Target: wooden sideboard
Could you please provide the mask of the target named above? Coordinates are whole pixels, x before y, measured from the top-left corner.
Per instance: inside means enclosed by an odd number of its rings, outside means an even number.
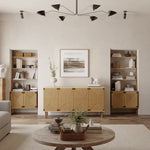
[[[43,109],[45,112],[45,118],[47,118],[48,114],[48,112],[70,112],[75,110],[76,109],[82,109],[83,111],[94,112],[101,112],[101,117],[103,116],[104,108],[105,95],[105,91],[104,87],[45,87],[44,89],[43,87],[44,102]]]
[[[5,100],[5,79],[4,78],[0,78],[0,100]]]

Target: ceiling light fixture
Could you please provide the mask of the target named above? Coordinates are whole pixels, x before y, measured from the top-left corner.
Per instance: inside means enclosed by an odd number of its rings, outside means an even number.
[[[63,21],[65,20],[65,16],[59,16],[60,20]]]
[[[90,16],[91,21],[95,21],[98,17],[94,16]]]
[[[60,4],[56,4],[52,5],[53,8],[59,11],[60,7]]]
[[[60,4],[54,4],[50,6],[56,10],[51,10],[46,12],[43,10],[38,11],[37,14],[44,16],[46,16],[46,13],[51,13],[49,12],[54,13],[59,13],[61,14],[75,16],[75,15],[78,16],[89,16],[91,21],[93,21],[99,18],[93,15],[95,13],[105,13],[109,15],[107,16],[111,16],[116,14],[117,12],[111,10],[107,12],[100,10],[96,10],[100,7],[102,6],[98,4],[93,4],[92,6],[92,10],[94,11],[83,13],[79,13],[79,9],[78,0],[76,0],[76,3],[75,12],[74,12],[68,8]],[[63,21],[64,21],[65,17],[66,16],[59,16],[60,20]],[[62,7],[67,11],[64,12],[60,11],[61,6]]]
[[[24,13],[23,15],[24,11],[22,10],[20,10],[20,13],[21,19],[24,19]]]
[[[123,18],[126,19],[127,17],[127,11],[126,10],[122,12],[124,13]]]
[[[46,16],[46,14],[44,10],[41,10],[36,13],[43,16]]]

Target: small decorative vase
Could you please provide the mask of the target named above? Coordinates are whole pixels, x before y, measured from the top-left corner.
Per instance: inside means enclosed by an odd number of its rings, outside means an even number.
[[[59,117],[57,117],[56,119],[55,117],[55,121],[58,125],[59,124],[61,123],[63,119]]]
[[[79,123],[75,124],[75,125],[73,129],[74,132],[77,133],[82,133],[83,132],[83,128],[82,128],[80,123]]]
[[[57,83],[57,78],[53,77],[51,77],[50,80],[51,83],[54,88],[56,81]]]

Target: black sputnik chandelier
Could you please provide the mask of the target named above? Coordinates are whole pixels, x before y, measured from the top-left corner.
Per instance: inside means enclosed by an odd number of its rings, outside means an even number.
[[[98,10],[99,7],[100,9],[101,5],[97,4],[93,4],[91,5],[92,9],[92,11],[83,13],[79,13],[79,7],[78,0],[76,0],[75,12],[74,12],[68,8],[60,4],[54,4],[50,6],[55,9],[53,10],[51,10],[46,12],[45,10],[41,10],[37,11],[37,15],[38,14],[42,16],[46,16],[47,13],[59,13],[60,15],[59,14],[59,19],[62,21],[64,21],[67,15],[74,16],[87,16],[89,17],[91,21],[94,21],[99,18],[93,14],[100,13],[104,13],[108,15],[108,16],[112,16],[116,14],[117,14],[117,12],[112,10],[110,10],[107,12],[102,10]],[[20,15],[23,20],[24,18],[24,11],[22,10],[20,10]],[[126,19],[127,11],[124,11],[124,19]],[[60,11],[60,8],[65,8],[63,9],[67,11]]]

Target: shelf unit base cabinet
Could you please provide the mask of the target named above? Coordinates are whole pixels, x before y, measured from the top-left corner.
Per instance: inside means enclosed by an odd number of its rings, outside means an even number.
[[[112,98],[112,108],[138,108],[138,92],[134,91],[136,92],[112,92],[111,96]]]
[[[43,89],[44,97],[44,106],[43,110],[45,111],[45,118],[49,117],[48,116],[48,112],[70,112],[75,110],[76,109],[82,109],[83,111],[92,112],[101,112],[101,117],[103,117],[104,107],[104,102],[105,96],[104,98],[105,92],[104,87],[56,87],[46,87]]]
[[[11,92],[11,97],[12,109],[21,108],[37,108],[37,92]]]

